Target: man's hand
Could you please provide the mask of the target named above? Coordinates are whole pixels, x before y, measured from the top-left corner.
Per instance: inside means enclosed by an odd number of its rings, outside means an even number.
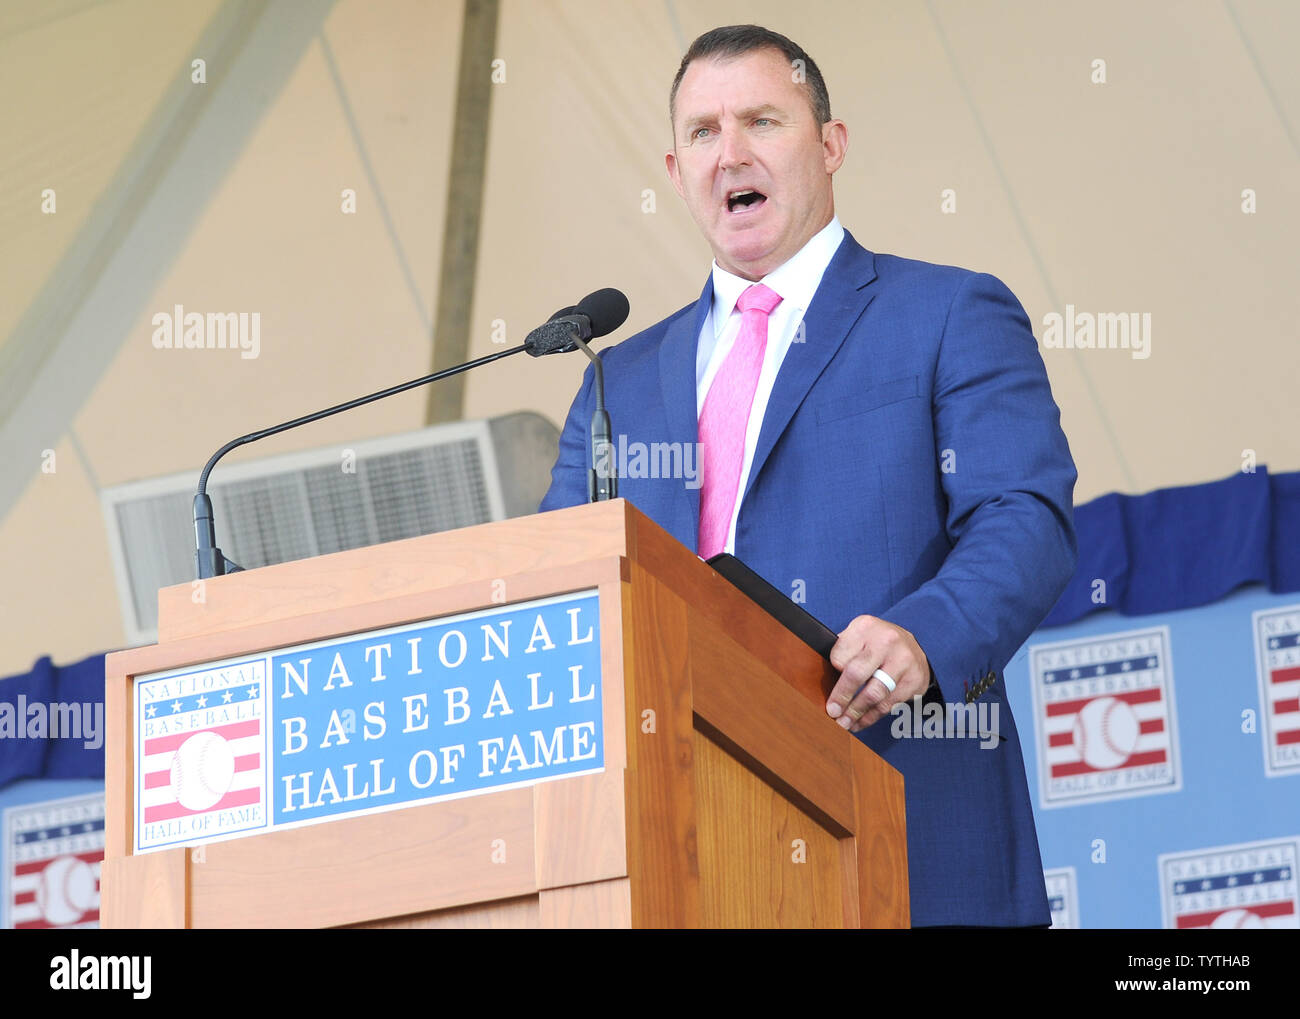
[[[905,702],[924,693],[930,683],[931,675],[927,658],[910,632],[884,620],[868,615],[861,615],[852,620],[841,633],[831,652],[830,661],[841,673],[827,703],[827,711],[841,726],[855,733],[871,725],[886,715],[894,704]],[[877,669],[886,673],[896,684],[892,694],[882,679],[872,676]]]

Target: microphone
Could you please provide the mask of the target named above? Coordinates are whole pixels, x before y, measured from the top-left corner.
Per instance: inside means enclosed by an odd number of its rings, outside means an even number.
[[[620,327],[627,319],[630,308],[626,295],[613,288],[606,288],[588,295],[577,305],[564,308],[552,315],[551,319],[531,332],[525,340],[525,346],[533,357],[579,349],[580,342],[606,335]]]
[[[617,498],[618,488],[617,464],[610,419],[605,407],[603,363],[589,348],[582,337],[576,342],[593,364],[596,402],[590,429],[591,463],[589,474],[589,502],[605,501]],[[629,314],[629,302],[625,295],[611,287],[590,294],[578,305],[577,316],[588,316],[591,326],[591,336],[601,336],[621,326]]]
[[[242,571],[242,567],[227,558],[217,546],[212,504],[206,490],[210,473],[221,458],[237,447],[461,373],[488,363],[526,351],[534,357],[582,348],[596,362],[596,372],[602,383],[598,399],[603,413],[603,378],[599,361],[584,343],[586,338],[604,335],[618,328],[626,320],[629,308],[626,297],[616,290],[606,289],[591,294],[576,306],[564,309],[552,321],[532,331],[523,344],[461,364],[273,426],[241,436],[226,443],[212,455],[202,470],[193,503],[193,520],[196,546],[195,557],[197,578],[201,580]],[[608,444],[608,416],[605,420],[606,440]]]
[[[550,320],[530,333],[525,343],[534,356],[581,349],[593,364],[596,404],[589,431],[590,465],[589,472],[589,503],[617,498],[617,466],[610,419],[605,407],[603,362],[587,345],[586,340],[605,335],[621,326],[629,314],[630,306],[625,295],[613,288],[606,288],[588,295],[578,305],[558,310]]]
[[[569,315],[563,315],[559,312],[549,320],[529,333],[525,340],[524,347],[531,356],[538,357],[556,353],[570,352],[578,348],[573,338],[579,327],[579,323],[572,318],[571,314],[576,308],[564,309]]]

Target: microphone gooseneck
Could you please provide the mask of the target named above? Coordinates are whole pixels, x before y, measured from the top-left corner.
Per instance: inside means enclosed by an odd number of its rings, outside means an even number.
[[[601,361],[586,344],[587,339],[605,335],[621,326],[629,314],[628,298],[615,289],[607,288],[588,295],[577,305],[561,309],[546,323],[531,332],[522,344],[282,423],[241,436],[226,443],[212,455],[202,469],[193,503],[196,573],[200,580],[240,571],[242,567],[226,558],[217,546],[212,502],[206,490],[209,477],[218,460],[237,447],[440,380],[525,351],[535,357],[581,349],[593,360],[597,383],[597,416],[593,417],[593,457],[598,430],[601,435],[600,448],[606,456],[612,452],[608,416],[604,410],[603,373]],[[591,491],[609,493],[602,495],[592,494],[592,498],[615,498],[616,484],[612,469],[604,485],[597,486],[593,472]],[[597,417],[603,419],[598,429]]]
[[[215,530],[211,500],[206,491],[209,476],[218,461],[235,448],[393,395],[458,374],[468,370],[524,351],[525,345],[520,345],[458,365],[276,425],[243,435],[226,443],[211,456],[202,470],[193,503],[196,544],[196,577],[201,580],[241,571],[241,567],[225,557],[216,545]]]

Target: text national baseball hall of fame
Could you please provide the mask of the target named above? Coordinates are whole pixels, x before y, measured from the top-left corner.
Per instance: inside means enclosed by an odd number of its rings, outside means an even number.
[[[602,770],[604,766],[598,595],[585,591],[137,677],[135,685],[135,852],[214,841]]]

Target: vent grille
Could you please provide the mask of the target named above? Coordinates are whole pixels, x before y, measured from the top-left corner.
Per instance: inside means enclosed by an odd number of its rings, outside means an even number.
[[[544,455],[558,443],[558,430],[535,414],[519,414],[489,422],[470,422],[437,426],[402,436],[355,444],[350,457],[342,458],[337,448],[218,467],[209,486],[215,515],[218,545],[229,559],[248,569],[474,525],[506,517],[506,505],[534,510],[545,490],[535,468],[521,484],[499,476],[493,440],[526,438]],[[189,474],[120,486],[102,493],[129,641],[139,643],[156,640],[158,588],[191,581],[194,576],[192,501],[197,476]]]

